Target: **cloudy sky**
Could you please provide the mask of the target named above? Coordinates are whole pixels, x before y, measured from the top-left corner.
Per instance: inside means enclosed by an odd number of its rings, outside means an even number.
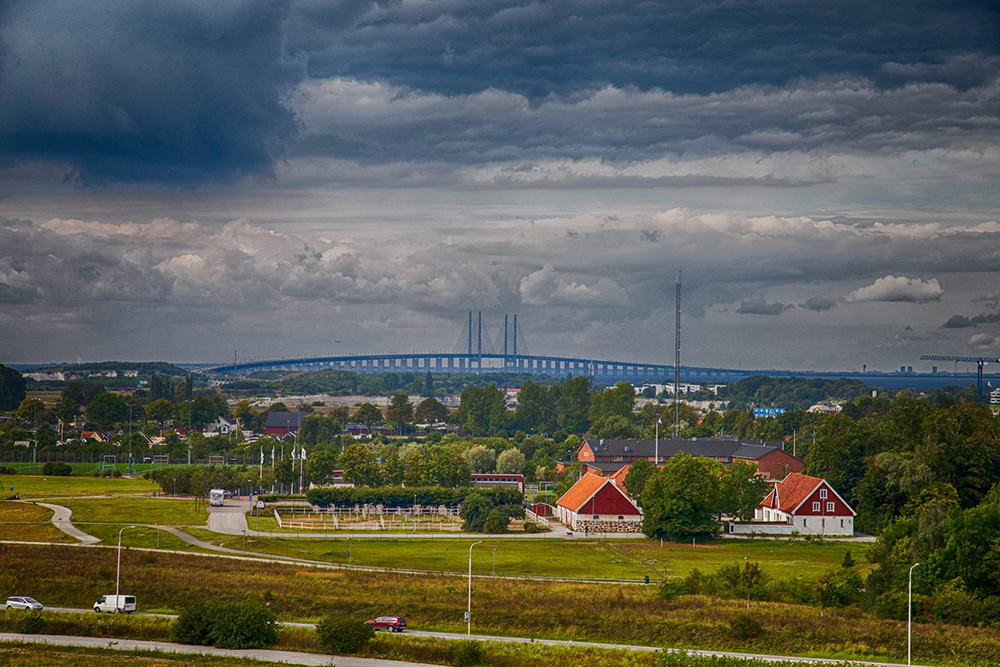
[[[684,361],[697,365],[830,369],[921,367],[920,353],[1000,354],[1000,8],[989,0],[790,0],[556,1],[368,0],[9,0],[0,4],[0,362],[139,359],[222,362],[239,349],[241,357],[455,348],[469,309],[480,310],[493,333],[505,313],[518,313],[529,351],[649,361],[672,361],[673,281],[684,270]]]

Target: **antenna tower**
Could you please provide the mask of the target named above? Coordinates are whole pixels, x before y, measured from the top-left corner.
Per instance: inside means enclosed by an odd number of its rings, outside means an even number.
[[[681,432],[681,423],[679,409],[679,385],[681,357],[681,272],[679,269],[675,287],[675,352],[674,375],[674,420],[673,437],[679,440]]]

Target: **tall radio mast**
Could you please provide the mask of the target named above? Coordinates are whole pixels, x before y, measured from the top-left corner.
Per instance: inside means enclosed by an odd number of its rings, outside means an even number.
[[[675,352],[674,375],[674,420],[673,437],[679,440],[681,433],[681,423],[679,409],[679,396],[681,353],[681,273],[679,269],[677,276],[675,291]]]

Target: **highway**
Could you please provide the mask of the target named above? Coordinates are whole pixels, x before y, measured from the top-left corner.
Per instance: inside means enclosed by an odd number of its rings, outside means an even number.
[[[426,631],[408,629],[404,634],[410,636],[427,637],[451,640],[473,640],[519,643],[535,643],[554,646],[613,649],[647,652],[664,650],[681,651],[677,649],[640,645],[627,645],[608,643],[505,636]],[[906,667],[902,664],[868,661],[850,661],[835,659],[789,656],[785,655],[758,654],[730,651],[696,650],[685,650],[687,654],[707,657],[711,656],[762,660],[772,662],[796,662],[819,665],[864,665],[870,667]],[[369,660],[356,663],[358,667],[374,667],[396,665],[413,665],[419,663],[403,663],[391,661],[377,661],[366,659],[337,657],[337,667],[349,667],[354,664],[346,660]],[[310,660],[315,658],[317,654],[302,654],[291,652],[268,650],[265,654],[278,654],[292,656],[283,659],[290,664],[317,665],[329,665],[329,659],[323,662],[297,662],[296,656],[301,655]],[[186,653],[194,653],[203,648],[215,655],[240,655],[244,657],[254,657],[243,651],[227,654],[214,653],[217,649],[159,642],[148,642],[156,645],[182,647]],[[46,607],[47,611],[62,613],[95,613],[90,609],[60,607]],[[288,622],[282,624],[294,627],[315,628],[314,624],[308,623]],[[174,614],[147,614],[139,613],[135,615],[168,618],[177,618]],[[8,634],[0,634],[0,641],[10,641],[7,636],[22,637]],[[100,639],[96,645],[106,648],[108,639]],[[264,657],[259,659],[278,662],[278,658]],[[95,638],[65,637],[69,640]],[[115,646],[124,650],[140,650]],[[913,665],[913,667],[930,667],[925,665]],[[157,648],[157,650],[172,650],[169,648]],[[123,643],[127,640],[116,640]]]

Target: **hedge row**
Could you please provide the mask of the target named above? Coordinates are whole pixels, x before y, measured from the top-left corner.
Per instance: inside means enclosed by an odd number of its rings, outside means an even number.
[[[486,496],[493,505],[520,505],[523,500],[523,495],[517,488],[501,487],[482,488],[472,487],[449,488],[445,487],[404,487],[400,486],[378,487],[348,487],[326,487],[310,489],[305,496],[311,504],[322,507],[348,507],[367,504],[375,505],[380,504],[386,507],[411,507],[415,504],[425,506],[437,506],[442,505],[454,507],[462,504],[466,495],[474,492]]]

